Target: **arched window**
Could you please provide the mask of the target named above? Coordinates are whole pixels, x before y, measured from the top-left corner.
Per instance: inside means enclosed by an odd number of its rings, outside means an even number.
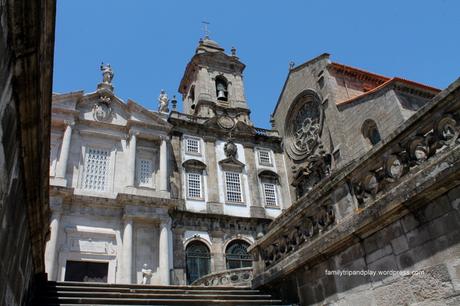
[[[233,269],[247,267],[252,267],[252,256],[246,252],[249,245],[247,242],[241,240],[237,240],[232,242],[227,246],[226,253],[226,259],[227,269]]]
[[[227,80],[223,77],[221,76],[217,76],[215,80],[216,88],[217,99],[221,101],[227,101],[228,99],[228,84]]]
[[[186,250],[186,271],[187,283],[190,284],[196,280],[210,273],[210,252],[207,246],[203,243],[199,241],[193,241],[187,245]]]
[[[376,145],[381,139],[381,137],[376,124],[375,121],[368,119],[363,123],[362,130],[363,136],[369,141],[371,145]]]

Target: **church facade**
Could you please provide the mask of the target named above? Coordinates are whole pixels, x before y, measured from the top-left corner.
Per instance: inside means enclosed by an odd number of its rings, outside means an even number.
[[[51,233],[46,252],[47,273],[50,280],[104,281],[110,283],[141,283],[148,274],[147,282],[153,284],[188,284],[205,275],[238,268],[245,278],[250,278],[252,262],[246,248],[263,234],[269,222],[280,214],[291,202],[280,138],[277,132],[254,127],[250,119],[250,111],[245,99],[243,77],[244,64],[240,62],[234,51],[229,55],[211,39],[203,39],[200,43],[184,74],[179,90],[183,95],[184,113],[177,112],[175,99],[170,103],[165,91],[160,94],[158,111],[150,111],[133,101],[124,102],[114,94],[112,83],[113,71],[109,65],[101,65],[103,79],[94,93],[73,92],[53,96],[50,165],[50,205],[52,210]]]
[[[292,65],[272,115],[270,130],[255,127],[250,118],[250,109],[244,93],[243,73],[245,66],[238,57],[234,48],[228,53],[214,41],[205,36],[200,42],[186,68],[178,89],[183,101],[183,111],[178,111],[176,98],[169,99],[164,91],[160,93],[158,110],[149,110],[132,100],[124,101],[116,96],[112,81],[114,75],[110,65],[101,65],[103,78],[94,93],[75,92],[53,95],[50,164],[51,233],[46,250],[46,270],[50,280],[100,281],[114,283],[226,285],[250,285],[276,292],[286,300],[304,305],[325,303],[364,304],[357,298],[362,290],[375,302],[379,295],[390,297],[382,279],[344,279],[325,272],[341,269],[382,270],[427,269],[433,247],[440,254],[432,264],[442,265],[443,280],[420,280],[421,287],[458,290],[458,266],[460,218],[458,207],[458,176],[459,80],[444,91],[397,77],[390,78],[331,61],[326,53],[296,67]],[[425,300],[414,291],[411,302]],[[439,239],[445,242],[442,247],[428,244]]]

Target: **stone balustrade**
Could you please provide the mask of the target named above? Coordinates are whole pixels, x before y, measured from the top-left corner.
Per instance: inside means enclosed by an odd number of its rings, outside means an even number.
[[[452,188],[449,184],[455,184],[454,176],[460,165],[460,79],[430,101],[391,134],[364,155],[338,170],[333,171],[313,186],[311,190],[297,201],[269,226],[267,234],[250,247],[249,251],[256,260],[253,286],[257,287],[281,279],[286,275],[300,267],[315,263],[345,248],[365,234],[369,234],[412,209],[407,202],[410,198],[410,205],[417,205],[416,197],[424,192],[432,198]],[[446,181],[445,185],[438,186],[441,181]]]
[[[253,270],[252,266],[247,268],[231,269],[206,275],[199,279],[193,282],[192,285],[197,286],[250,286],[253,278]]]

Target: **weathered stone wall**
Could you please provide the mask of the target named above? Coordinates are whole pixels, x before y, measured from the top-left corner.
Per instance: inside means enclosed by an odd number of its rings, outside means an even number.
[[[0,305],[25,305],[30,302],[37,287],[37,276],[44,272],[43,252],[48,219],[47,184],[49,121],[49,110],[51,91],[51,82],[54,42],[54,28],[55,2],[51,0],[36,2],[0,1],[0,158]]]
[[[270,224],[268,233],[256,241],[249,250],[258,260],[255,266],[254,287],[278,291],[283,298],[306,305],[367,305],[448,304],[457,305],[460,294],[459,260],[460,248],[460,191],[459,182],[460,152],[459,97],[460,78],[435,97],[381,142],[351,164],[335,172],[315,185],[311,191],[296,202],[283,214]],[[430,142],[430,148],[418,144],[422,141]]]
[[[459,305],[460,296],[460,186],[437,198],[424,207],[407,215],[370,236],[351,245],[345,250],[336,255],[313,266],[300,269],[291,274],[288,282],[284,281],[272,286],[279,289],[280,294],[288,298],[298,296],[302,305],[367,305],[410,305],[430,301],[438,305]],[[405,276],[395,275],[362,275],[348,276],[328,275],[328,271],[343,271],[412,271],[417,273]]]
[[[7,42],[9,30],[7,24],[7,17],[6,4],[2,1],[0,9],[1,26],[0,31],[0,114],[1,121],[0,132],[0,221],[0,305],[21,305],[27,302],[26,294],[29,290],[31,279],[33,274],[31,244],[25,211],[24,190],[24,182],[22,176],[22,169],[18,124],[18,115],[13,96],[13,87],[12,83],[13,75],[13,54]]]
[[[373,120],[376,124],[382,140],[389,136],[393,131],[405,121],[401,113],[401,109],[398,101],[396,92],[391,89],[380,91],[373,95],[363,99],[343,105],[339,105],[338,108],[343,118],[347,118],[346,123],[341,127],[347,138],[348,145],[346,155],[351,159],[357,158],[373,147],[368,139],[364,137],[362,127],[366,120]]]

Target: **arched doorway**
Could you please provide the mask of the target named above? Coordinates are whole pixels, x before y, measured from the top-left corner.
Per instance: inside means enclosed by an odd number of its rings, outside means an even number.
[[[189,284],[205,275],[210,274],[210,252],[207,246],[203,243],[199,241],[192,241],[187,245],[186,250],[186,271],[187,283]]]
[[[249,245],[247,242],[240,240],[235,240],[228,245],[226,249],[226,261],[227,269],[234,269],[238,268],[251,267],[253,262],[252,255],[248,254],[247,249]]]

